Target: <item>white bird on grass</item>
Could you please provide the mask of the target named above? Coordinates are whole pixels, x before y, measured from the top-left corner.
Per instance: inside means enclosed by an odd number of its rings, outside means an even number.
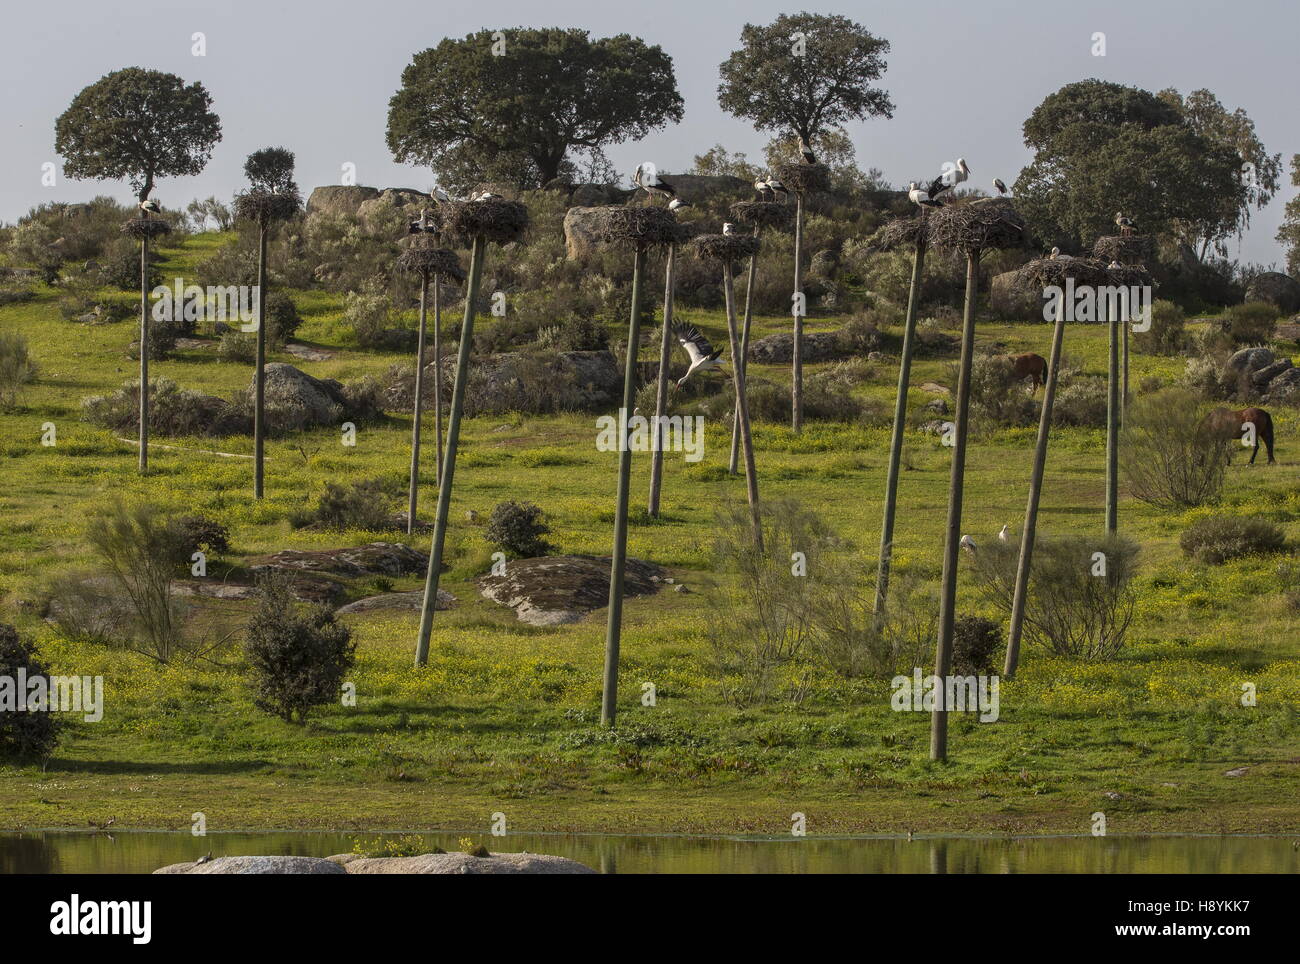
[[[960,548],[970,552],[975,552],[977,547],[973,539],[968,534],[962,536],[959,542]]]
[[[722,350],[714,350],[709,342],[696,327],[690,325],[674,324],[671,330],[678,338],[679,342],[687,352],[690,359],[690,365],[685,375],[675,383],[680,388],[686,380],[697,371],[703,371],[720,368],[719,356]]]
[[[998,539],[1003,542],[1009,542],[1009,525],[1004,524],[998,534]]]

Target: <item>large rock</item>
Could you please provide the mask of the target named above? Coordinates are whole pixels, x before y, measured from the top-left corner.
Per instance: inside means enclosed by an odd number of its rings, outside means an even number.
[[[1267,401],[1274,403],[1285,401],[1290,402],[1300,400],[1300,368],[1292,367],[1273,378],[1267,387]]]
[[[380,197],[381,191],[376,188],[353,185],[326,185],[314,189],[308,198],[305,209],[307,215],[322,214],[356,216],[362,203]]]
[[[1003,318],[1021,320],[1041,320],[1043,305],[1042,292],[1040,288],[1018,284],[1018,272],[1013,270],[995,275],[990,282],[990,304],[994,315]]]
[[[267,567],[302,572],[325,573],[349,577],[368,575],[406,575],[424,572],[428,564],[427,555],[407,545],[388,542],[373,542],[361,546],[324,550],[287,549],[248,561],[253,572]]]
[[[571,556],[554,556],[510,561],[506,563],[504,575],[488,575],[479,579],[481,595],[495,602],[515,609],[518,620],[533,625],[558,625],[578,621],[588,612],[604,607],[608,603],[611,561],[609,557]],[[625,596],[637,596],[657,592],[666,570],[654,564],[627,558],[624,581]]]
[[[805,332],[802,341],[802,360],[806,363],[815,363],[834,360],[852,355],[852,351],[837,332]],[[750,345],[748,357],[750,361],[763,364],[790,363],[793,359],[793,333],[779,333],[758,340]]]
[[[1250,375],[1273,364],[1276,360],[1274,354],[1270,349],[1262,347],[1249,347],[1238,350],[1226,361],[1225,370],[1232,376]]]
[[[1293,367],[1292,361],[1288,358],[1283,358],[1255,371],[1250,377],[1252,387],[1259,391],[1267,391],[1270,384],[1277,377]]]
[[[1255,276],[1247,285],[1245,296],[1246,302],[1261,301],[1271,303],[1285,313],[1291,313],[1300,310],[1300,282],[1286,274],[1269,271]]]
[[[522,853],[492,854],[486,857],[478,857],[463,853],[444,853],[404,857],[366,857],[354,854],[343,854],[330,857],[349,874],[595,874],[594,870],[576,861],[558,856]]]
[[[591,256],[601,242],[595,226],[597,218],[602,210],[600,206],[571,207],[566,213],[563,223],[566,245],[566,257],[571,260],[579,260]]]
[[[378,196],[362,201],[358,206],[356,212],[359,221],[368,228],[375,228],[382,220],[381,215],[387,211],[390,205],[413,219],[417,217],[421,208],[431,206],[432,202],[430,195],[412,189],[396,188],[383,189]]]
[[[269,424],[278,428],[291,429],[340,424],[347,408],[342,384],[332,379],[318,379],[287,363],[270,363],[265,366],[265,398]],[[255,373],[249,384],[248,397],[252,397],[256,384]]]
[[[220,857],[201,863],[196,861],[173,864],[155,870],[153,874],[185,874],[198,875],[221,874],[313,874],[336,875],[349,873],[342,865],[331,859],[296,856],[237,856],[233,857]]]

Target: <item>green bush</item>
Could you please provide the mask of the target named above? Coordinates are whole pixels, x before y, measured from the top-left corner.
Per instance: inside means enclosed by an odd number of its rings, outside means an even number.
[[[25,702],[23,710],[0,707],[0,760],[23,762],[48,758],[58,744],[60,723],[54,713],[37,711],[26,705],[27,693],[18,693],[17,698]],[[40,660],[34,645],[21,637],[12,625],[0,623],[0,677],[16,681],[20,671],[24,671],[28,679],[39,676],[49,676],[49,670]]]
[[[1031,424],[1037,416],[1037,405],[1033,398],[1027,395],[1021,382],[1015,379],[1012,360],[1006,355],[980,355],[972,360],[970,383],[970,408],[972,424],[984,429],[1002,425],[1020,426]],[[957,366],[953,364],[949,382],[955,387],[958,383]]]
[[[372,479],[343,485],[329,481],[314,508],[292,514],[289,523],[299,528],[314,525],[324,528],[342,530],[352,529],[369,530],[382,530],[394,527],[390,496],[382,480]]]
[[[355,644],[347,627],[337,622],[328,606],[316,606],[300,614],[291,593],[289,577],[268,576],[259,582],[257,607],[247,626],[244,651],[254,692],[254,702],[260,709],[279,716],[287,722],[304,722],[312,708],[330,703],[338,697],[344,678],[355,662]]]
[[[184,389],[168,378],[150,379],[150,401],[149,426],[152,434],[160,436],[219,436],[246,430],[248,424],[221,399]],[[139,402],[139,380],[125,384],[110,395],[86,397],[82,403],[82,417],[86,422],[124,434],[138,430]]]
[[[1197,397],[1183,389],[1169,389],[1138,398],[1129,408],[1120,448],[1120,467],[1131,494],[1140,501],[1163,508],[1184,508],[1216,501],[1222,492],[1232,440],[1203,429],[1204,408]]]
[[[188,563],[193,553],[201,550],[210,556],[223,554],[230,550],[228,528],[219,522],[201,514],[191,514],[180,517],[176,522],[179,534],[183,562]]]
[[[1097,376],[1076,378],[1059,388],[1054,402],[1052,417],[1054,424],[1083,427],[1100,427],[1106,424],[1108,400],[1107,379]]]
[[[517,502],[512,500],[495,505],[483,536],[490,545],[512,558],[528,558],[545,556],[555,548],[542,537],[552,530],[543,522],[544,514],[539,507],[529,502]]]
[[[265,304],[265,312],[266,336],[268,344],[279,347],[291,341],[302,321],[292,297],[283,291],[273,291],[268,294]]]
[[[21,333],[11,330],[0,331],[0,409],[7,409],[13,407],[20,391],[37,377],[38,371],[37,365],[30,356],[26,339]]]
[[[1223,328],[1237,345],[1249,345],[1265,343],[1271,340],[1280,313],[1277,307],[1267,302],[1248,302],[1230,307],[1222,323]]]
[[[994,672],[993,657],[1003,640],[1000,624],[985,617],[965,616],[955,620],[953,637],[952,672],[957,675],[985,675]]]
[[[236,330],[232,330],[223,333],[217,348],[217,356],[220,361],[242,364],[254,364],[256,360],[256,335]]]
[[[1200,518],[1181,534],[1180,544],[1185,554],[1204,563],[1216,565],[1238,557],[1283,551],[1285,547],[1285,535],[1279,527],[1262,518],[1230,515],[1214,515]]]
[[[1142,353],[1161,355],[1175,355],[1181,352],[1186,341],[1184,329],[1185,317],[1183,309],[1173,302],[1161,299],[1154,302],[1151,309],[1151,319],[1150,328],[1144,332],[1135,332],[1132,336],[1134,348]]]

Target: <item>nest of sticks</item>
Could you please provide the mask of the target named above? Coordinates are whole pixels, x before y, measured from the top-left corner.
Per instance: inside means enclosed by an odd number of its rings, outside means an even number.
[[[970,202],[951,203],[928,211],[926,231],[931,247],[968,253],[988,248],[1001,249],[1023,247],[1028,243],[1025,223],[1008,198],[981,198]]]
[[[520,240],[529,225],[528,210],[522,202],[500,199],[479,201],[461,201],[441,202],[438,211],[444,233],[454,239],[468,244],[481,235],[488,241],[503,245]]]
[[[607,206],[599,209],[592,217],[594,230],[601,241],[624,246],[643,248],[674,245],[682,240],[682,226],[671,211],[665,207],[645,206]]]
[[[1096,286],[1122,286],[1147,285],[1151,283],[1151,275],[1141,266],[1123,265],[1117,268],[1108,267],[1109,262],[1099,258],[1090,258],[1062,256],[1055,259],[1043,258],[1030,261],[1017,270],[1015,286],[1046,288],[1055,285],[1063,287],[1066,281],[1072,279],[1075,283]]]
[[[760,229],[770,228],[783,229],[789,227],[793,219],[792,207],[784,203],[769,201],[741,201],[732,204],[729,209],[731,217],[736,221]]]
[[[457,255],[453,251],[426,245],[406,249],[395,261],[399,270],[427,278],[437,276],[463,282],[466,274]]]
[[[759,238],[751,234],[700,234],[693,239],[692,244],[696,256],[704,260],[720,264],[731,264],[757,254],[761,246]]]
[[[804,195],[829,189],[829,168],[823,164],[792,163],[780,166],[776,172],[778,180],[790,191],[798,195]]]
[[[301,198],[296,190],[285,192],[274,192],[255,189],[237,194],[234,203],[235,219],[255,222],[262,225],[290,219],[298,213],[301,207]]]
[[[911,216],[894,218],[876,231],[870,242],[872,249],[889,251],[914,248],[918,240],[924,238],[926,234],[925,218],[920,212]]]
[[[1155,257],[1156,249],[1154,237],[1146,235],[1134,235],[1128,236],[1115,235],[1099,237],[1094,245],[1093,256],[1108,261],[1114,260],[1126,264],[1135,264],[1151,260]]]
[[[133,218],[124,222],[121,228],[121,234],[140,240],[152,239],[166,234],[171,231],[170,225],[162,219],[148,218]]]

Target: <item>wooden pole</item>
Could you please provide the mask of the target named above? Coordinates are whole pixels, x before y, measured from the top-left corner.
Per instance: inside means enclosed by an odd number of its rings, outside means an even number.
[[[409,478],[407,534],[414,534],[418,498],[420,442],[423,402],[423,375],[425,362],[426,310],[428,287],[428,273],[421,272],[419,316],[413,411],[411,456]]]
[[[627,426],[634,407],[640,327],[640,316],[645,248],[638,245],[634,258],[632,298],[626,354],[623,404],[620,413],[620,446],[614,541],[612,552],[601,718],[602,725],[614,726],[616,721],[619,654],[626,554],[627,522],[631,466],[631,447]]]
[[[914,335],[919,303],[919,293],[924,261],[925,248],[924,219],[916,242],[905,324],[890,452],[887,473],[876,590],[873,610],[878,622],[885,612],[892,561],[893,539],[898,481],[906,423],[907,399],[910,380],[910,370],[915,341]],[[920,216],[924,218],[924,208]]]
[[[255,386],[254,419],[254,499],[262,499],[264,492],[265,385],[266,328],[265,324],[267,227],[264,223],[259,225],[259,247]]]
[[[1120,382],[1119,361],[1121,336],[1119,330],[1118,312],[1108,312],[1109,338],[1107,422],[1106,465],[1106,532],[1112,536],[1117,531],[1119,414],[1120,410]]]
[[[433,331],[434,353],[434,395],[436,442],[435,475],[435,485],[440,483],[444,449],[443,442],[441,392],[441,354],[440,335],[441,321],[440,298],[440,275],[435,273],[433,289],[434,326]]]
[[[794,254],[794,287],[795,291],[792,357],[792,428],[797,433],[801,432],[802,422],[802,352],[804,305],[801,267],[804,215],[804,200],[801,192],[797,197]]]
[[[1024,525],[1022,532],[1013,597],[1010,627],[1004,665],[1004,675],[1008,680],[1014,677],[1018,661],[1036,531],[1036,522],[1040,501],[1063,338],[1064,320],[1064,298],[1058,302],[1047,376],[1044,393]]]
[[[138,470],[141,475],[146,474],[148,469],[149,372],[149,337],[150,331],[148,294],[149,266],[149,239],[147,233],[141,237],[141,300],[139,364],[140,378],[139,401],[138,454]]]
[[[755,463],[747,404],[744,366],[734,361],[740,357],[740,346],[737,331],[733,271],[733,265],[729,261],[723,265],[723,279],[728,323],[729,345],[733,361],[733,379],[735,391],[735,421],[739,427],[746,468],[747,497],[750,508],[756,549],[761,554],[764,549]]]
[[[749,258],[745,304],[740,342],[740,355],[733,355],[733,368],[741,371],[742,375],[747,364],[747,354],[751,327],[753,292],[756,281],[757,252]],[[739,418],[734,416],[728,467],[729,473],[734,476],[737,472],[739,452]],[[758,237],[760,233],[756,226],[753,236]]]
[[[654,430],[655,443],[652,450],[650,486],[647,511],[650,517],[657,517],[659,513],[663,467],[664,419],[667,414],[668,375],[672,346],[672,328],[675,276],[676,244],[668,247],[665,277],[665,288],[659,364],[656,386],[656,404]]]
[[[968,251],[962,344],[956,404],[955,442],[953,451],[943,564],[938,638],[934,673],[943,684],[950,672],[955,616],[959,544],[964,485],[964,470],[968,424],[971,370],[972,366],[980,249]],[[947,706],[940,705],[932,712],[931,739],[931,760],[947,761]]]
[[[444,460],[440,480],[434,532],[428,567],[415,660],[415,665],[422,668],[427,662],[448,518],[456,454],[473,333],[475,308],[485,256],[485,238],[481,235],[474,238],[471,250],[471,265],[465,291],[465,305],[457,359],[457,369],[452,398]]]
[[[1130,351],[1129,347],[1130,335],[1130,319],[1126,317],[1121,321],[1123,341],[1122,346],[1122,394],[1120,414],[1121,429],[1126,418],[1127,406],[1130,395],[1129,364]]]

